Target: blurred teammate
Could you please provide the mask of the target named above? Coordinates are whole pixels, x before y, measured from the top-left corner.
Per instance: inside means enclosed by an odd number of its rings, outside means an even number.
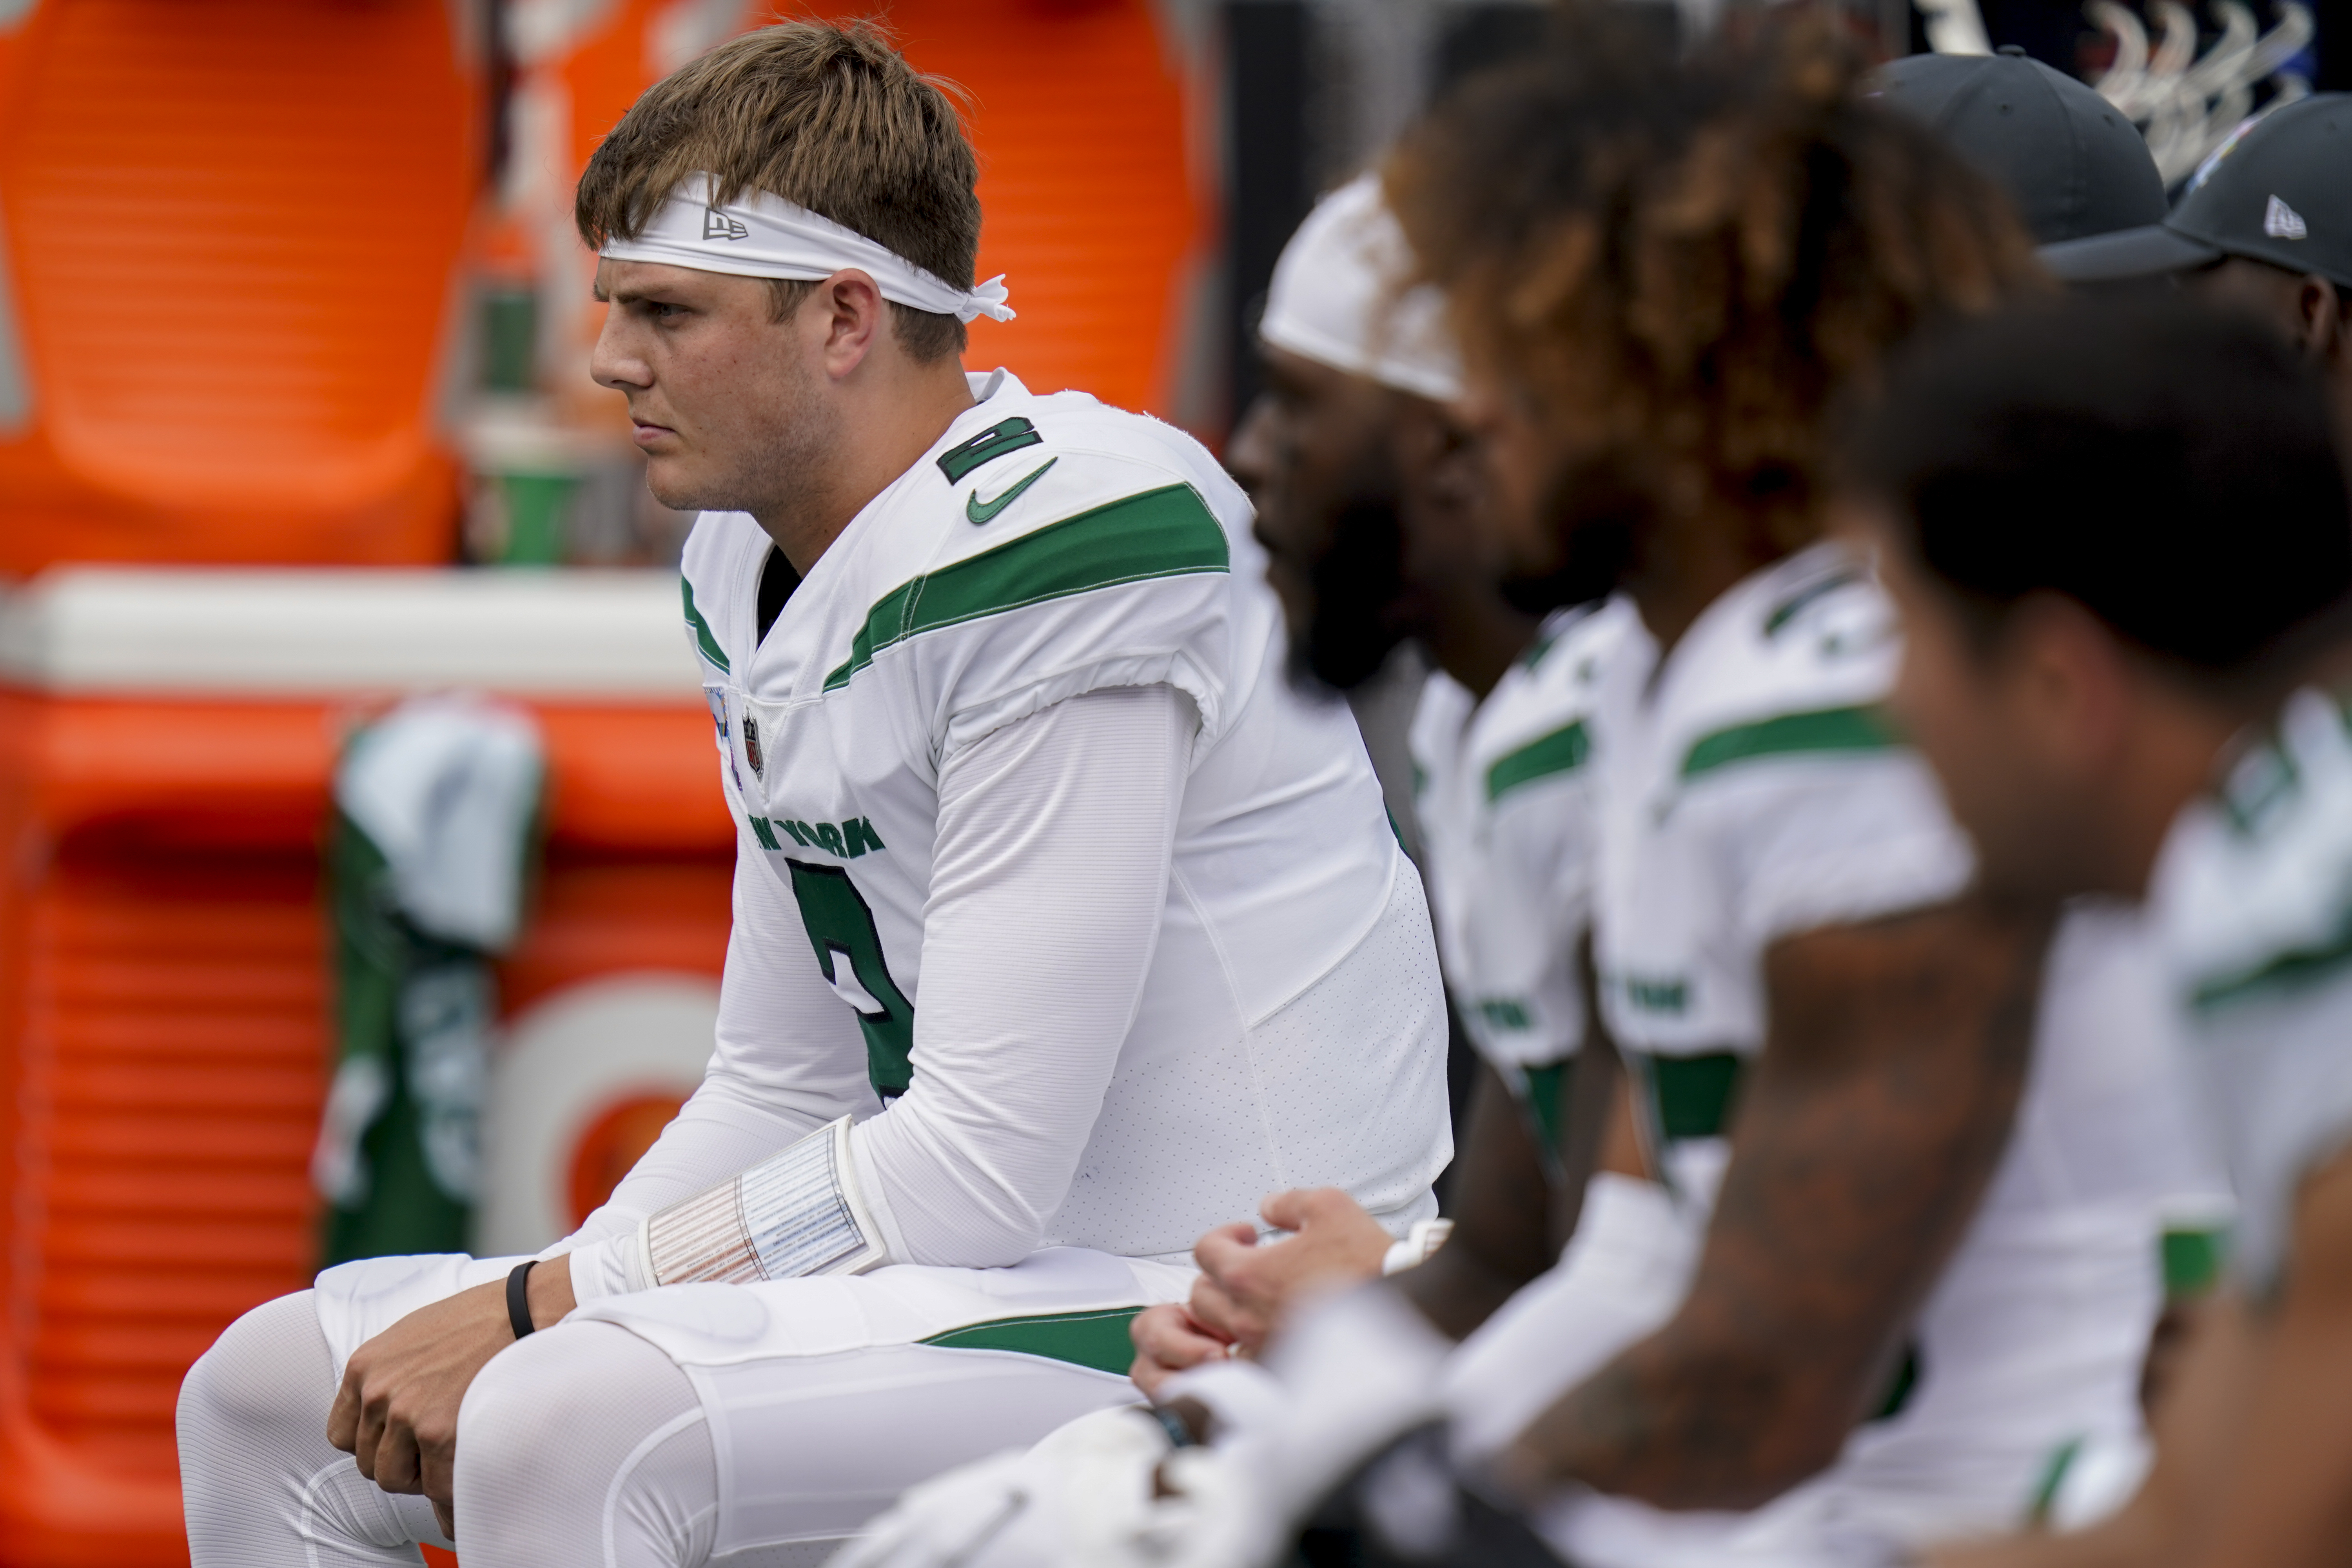
[[[1127,1397],[1125,1323],[1139,1306],[1184,1294],[1190,1242],[1273,1188],[1301,1179],[1339,1187],[1397,1234],[1435,1211],[1429,1182],[1445,1160],[1443,1010],[1420,884],[1383,821],[1377,786],[1345,710],[1302,701],[1284,678],[1277,606],[1260,584],[1246,502],[1197,444],[1158,422],[961,369],[964,321],[1004,311],[1001,287],[970,285],[979,224],[973,157],[947,100],[870,32],[795,23],[725,44],[647,92],[591,159],[576,209],[612,309],[593,362],[599,381],[625,394],[658,498],[704,513],[686,551],[686,616],[715,721],[723,787],[740,830],[734,923],[711,1072],[677,1121],[582,1231],[538,1260],[404,1258],[349,1266],[239,1321],[190,1374],[180,1420],[193,1555],[202,1567],[415,1562],[415,1542],[457,1515],[467,1563],[679,1564],[757,1548],[811,1563],[909,1482]]]
[[[1278,584],[1286,554],[1311,560],[1318,594],[1289,593],[1316,605],[1312,646],[1347,647],[1362,638],[1376,660],[1408,620],[1440,652],[1414,730],[1414,757],[1442,951],[1470,1032],[1502,1084],[1510,1084],[1553,1140],[1565,1130],[1567,1074],[1584,1026],[1577,951],[1590,924],[1591,700],[1601,660],[1633,612],[1622,596],[1597,618],[1584,608],[1563,616],[1488,700],[1486,665],[1471,655],[1520,631],[1493,580],[1507,568],[1465,515],[1440,505],[1409,509],[1400,552],[1393,514],[1368,527],[1365,509],[1307,485],[1295,507],[1261,505],[1259,533],[1295,529],[1304,548],[1272,542]],[[1989,57],[1914,56],[1881,68],[1865,95],[1923,122],[2004,190],[2038,244],[2061,243],[2153,223],[2166,213],[2162,182],[2142,136],[2090,88],[2017,53]],[[1485,1165],[1490,1201],[1465,1208],[1472,1228],[1411,1284],[1417,1300],[1456,1334],[1476,1327],[1501,1290],[1525,1283],[1524,1266],[1580,1209],[1528,1178],[1522,1119],[1475,1112],[1462,1160]],[[1279,1293],[1329,1267],[1341,1236],[1361,1234],[1355,1258],[1366,1275],[1379,1259],[1368,1226],[1347,1224],[1340,1205],[1288,1196],[1279,1205],[1285,1228],[1302,1229],[1309,1247],[1254,1249],[1238,1228],[1203,1243],[1207,1271],[1192,1290],[1202,1318],[1255,1343],[1277,1312]],[[1330,300],[1353,297],[1312,220],[1278,267],[1267,315],[1270,370],[1284,403],[1324,409],[1349,377],[1297,362],[1350,334],[1329,318]],[[1147,1388],[1156,1350],[1171,1363],[1189,1366],[1215,1349],[1163,1307],[1138,1320]],[[1604,1236],[1619,1235],[1655,1197],[1607,1170],[1596,1178]],[[2061,1485],[2121,1459],[2070,1440]],[[1264,413],[1236,438],[1235,458],[1266,468]],[[1386,429],[1365,426],[1349,472],[1377,471]],[[2218,1194],[2204,1193],[2182,1219],[2201,1232]],[[1411,608],[1432,601],[1449,611],[1429,631]],[[1605,584],[1605,564],[1578,570],[1586,595]],[[1520,1406],[1496,1390],[1487,1397],[1494,1420]],[[1380,594],[1357,603],[1344,585],[1377,583]],[[1558,1182],[1566,1176],[1554,1148],[1540,1166]],[[1484,1279],[1447,1281],[1476,1264]],[[1500,1226],[1503,1191],[1517,1223]],[[1575,595],[1576,576],[1546,586]]]
[[[2268,321],[2324,370],[2347,419],[2352,421],[2352,95],[2329,92],[2286,104],[2245,122],[2202,163],[2168,215],[2147,226],[2050,247],[2044,258],[2059,277],[2084,284],[2172,278],[2212,302],[2252,312]]]
[[[2040,920],[1969,888],[1969,855],[1922,763],[1875,717],[1897,654],[1885,599],[1849,551],[1821,540],[1826,405],[1915,324],[1990,304],[2032,276],[2021,237],[1990,190],[1907,123],[1853,99],[1827,47],[1790,29],[1758,69],[1574,89],[1558,79],[1465,101],[1401,162],[1391,184],[1413,246],[1453,299],[1502,458],[1556,506],[1531,546],[1615,555],[1648,638],[1610,662],[1594,726],[1601,854],[1594,937],[1604,1019],[1643,1089],[1653,1147],[1699,1240],[1688,1291],[1667,1321],[1593,1368],[1516,1439],[1499,1461],[1519,1489],[1546,1493],[1545,1535],[1580,1564],[1869,1560],[2029,1506],[2037,1478],[2061,1444],[2137,1425],[2133,1391],[2156,1300],[2156,1205],[2181,1177],[2171,1154],[2101,1136],[2118,1123],[2162,1131],[2175,1105],[2148,1073],[2154,1009],[2140,953],[2110,917],[2070,919],[2042,976]]]
[[[1580,605],[1539,623],[1504,595],[1504,564],[1473,519],[1479,500],[1464,444],[1443,405],[1459,394],[1459,368],[1434,291],[1403,288],[1411,258],[1370,174],[1325,198],[1277,263],[1260,333],[1267,389],[1237,428],[1227,464],[1252,495],[1297,649],[1313,676],[1334,685],[1364,679],[1403,636],[1419,637],[1436,662],[1412,729],[1416,800],[1444,969],[1482,1059],[1456,1174],[1459,1220],[1451,1241],[1416,1279],[1422,1291],[1449,1298],[1448,1326],[1466,1333],[1505,1297],[1550,1266],[1578,1207],[1561,1173],[1591,1163],[1591,1108],[1576,1151],[1560,1151],[1575,1103],[1568,1071],[1582,1036],[1587,1001],[1579,972],[1592,869],[1588,813],[1559,798],[1582,787],[1589,748],[1578,705],[1631,611]],[[1255,1349],[1290,1294],[1327,1277],[1371,1278],[1391,1257],[1390,1238],[1341,1193],[1297,1191],[1274,1195],[1263,1216],[1295,1237],[1264,1248],[1248,1223],[1221,1227],[1195,1249],[1218,1267],[1195,1288],[1194,1308],[1154,1308],[1137,1321],[1138,1380],[1147,1389],[1239,1343]]]
[[[2045,918],[1969,889],[1970,856],[1923,764],[1874,715],[1895,669],[1889,606],[1850,551],[1821,541],[1825,407],[1914,324],[1990,303],[2034,277],[2027,242],[1990,189],[1913,125],[1853,100],[1841,55],[1802,26],[1771,35],[1763,58],[1722,50],[1692,68],[1590,47],[1462,94],[1407,143],[1388,181],[1415,246],[1465,327],[1473,388],[1533,565],[1570,572],[1605,561],[1643,622],[1600,669],[1591,730],[1600,864],[1594,918],[1603,1015],[1639,1085],[1653,1154],[1676,1199],[1645,1278],[1584,1274],[1578,1247],[1449,1358],[1370,1294],[1312,1315],[1270,1349],[1279,1390],[1209,1404],[1228,1463],[1172,1454],[1131,1541],[1283,1519],[1281,1490],[1341,1468],[1403,1421],[1453,1414],[1455,1463],[1492,1461],[1536,1510],[1551,1547],[1580,1565],[1878,1563],[1927,1540],[2022,1513],[2050,1455],[2070,1440],[2135,1428],[2139,1358],[2158,1298],[2152,1247],[2158,1202],[2179,1183],[2174,1100],[2151,1068],[2159,1018],[2142,956],[2110,916],[2069,921],[2040,1005]],[[1075,1427],[1029,1458],[927,1491],[858,1562],[1054,1561],[1055,1477],[1095,1465],[1118,1441],[1110,1419]],[[1412,1444],[1372,1464],[1350,1495],[1356,1550],[1417,1561],[1496,1561],[1493,1506],[1461,1496]],[[1034,1534],[970,1558],[979,1521],[1041,1515]],[[1399,1283],[1416,1302],[1446,1253]],[[1482,1420],[1501,1387],[1521,1419]]]
[[[2201,1333],[2159,1418],[2158,1467],[2130,1510],[2093,1532],[1949,1554],[1954,1564],[2257,1563],[2278,1568],[2340,1563],[2352,1531],[2352,753],[2341,697],[2317,689],[2280,696],[2316,672],[2341,680],[2352,583],[2352,510],[2317,379],[2260,328],[2176,303],[2017,315],[1934,347],[1906,366],[1856,445],[1862,530],[1878,542],[1909,630],[1899,707],[1979,845],[1986,882],[2028,898],[2089,892],[2151,899],[2242,1205],[2229,1264],[2233,1290]]]

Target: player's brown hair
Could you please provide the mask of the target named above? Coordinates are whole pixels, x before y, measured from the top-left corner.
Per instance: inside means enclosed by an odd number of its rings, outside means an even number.
[[[1586,472],[1606,476],[1617,510],[1652,516],[1715,503],[1742,509],[1775,556],[1818,535],[1830,404],[1921,321],[1948,312],[1980,310],[2042,278],[2029,237],[1997,189],[1921,129],[1861,97],[1857,52],[1808,7],[1744,38],[1720,40],[1687,61],[1598,8],[1569,17],[1559,42],[1541,58],[1465,84],[1409,134],[1386,168],[1386,188],[1425,274],[1446,290],[1465,350],[1528,397]]]
[[[635,238],[680,182],[699,172],[716,176],[722,203],[753,188],[793,202],[865,236],[957,288],[971,287],[981,222],[975,156],[942,82],[919,75],[875,26],[797,21],[754,30],[709,51],[646,90],[593,152],[575,190],[575,224],[584,242],[599,249],[609,237]],[[967,335],[957,319],[892,303],[895,335],[913,358],[926,363],[962,350]],[[772,285],[779,319],[797,305],[812,284],[780,279]]]

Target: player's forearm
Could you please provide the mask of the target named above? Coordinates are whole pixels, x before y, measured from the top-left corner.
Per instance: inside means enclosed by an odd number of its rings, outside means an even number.
[[[1512,1294],[1547,1269],[1552,1260],[1550,1213],[1553,1198],[1522,1112],[1493,1068],[1481,1061],[1474,1086],[1466,1131],[1461,1142],[1455,1176],[1456,1226],[1444,1246],[1424,1264],[1399,1279],[1399,1288],[1433,1325],[1457,1340],[1475,1331]]]
[[[2183,1387],[2183,1410],[2167,1413],[2159,1431],[2179,1474],[2203,1483],[2203,1494],[2191,1531],[2201,1548],[2190,1555],[2200,1568],[2335,1568],[2345,1562],[2352,1533],[2352,1147],[2342,1147],[2302,1173],[2294,1198],[2292,1236],[2274,1300],[2262,1304],[2227,1296],[2206,1326],[2215,1348],[2199,1384],[2212,1384],[2232,1365],[2235,1400],[2221,1393],[2200,1398],[2197,1384]],[[2202,1435],[2210,1447],[2192,1449],[2187,1439]],[[2201,1405],[2202,1434],[2191,1429]]]
[[[1790,939],[1768,956],[1771,1041],[1751,1074],[1698,1273],[1681,1310],[1660,1332],[1632,1347],[1533,1424],[1512,1460],[1528,1482],[1572,1479],[1670,1508],[1755,1508],[1827,1465],[1885,1390],[1906,1325],[1965,1228],[2004,1147],[2028,1062],[2046,921],[1985,909],[1973,902]]]
[[[804,1136],[839,1113],[812,1114],[756,1098],[722,1072],[714,1070],[601,1205],[567,1241],[572,1245],[583,1245],[633,1230],[645,1216],[726,1180]]]
[[[821,1121],[765,1102],[746,1093],[723,1074],[714,1073],[698,1090],[610,1196],[572,1236],[550,1248],[544,1257],[566,1259],[563,1277],[582,1302],[645,1289],[656,1282],[646,1270],[640,1231],[653,1215],[727,1183],[811,1133]],[[545,1269],[533,1271],[534,1283]]]

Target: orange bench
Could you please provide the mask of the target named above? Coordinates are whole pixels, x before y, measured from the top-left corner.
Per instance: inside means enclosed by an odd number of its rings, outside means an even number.
[[[0,23],[0,573],[26,573],[54,560],[436,562],[451,558],[456,478],[436,427],[440,383],[460,347],[460,257],[484,161],[478,48],[446,0],[34,0],[12,26]]]
[[[309,1163],[331,1049],[319,843],[340,736],[366,712],[410,686],[467,683],[516,692],[538,716],[548,747],[551,792],[545,875],[525,940],[500,969],[510,1014],[600,977],[646,972],[717,978],[726,945],[733,835],[714,776],[709,726],[667,575],[359,573],[79,573],[46,580],[0,617],[0,1564],[139,1568],[184,1562],[171,1419],[179,1377],[224,1325],[260,1300],[306,1285],[317,1264]],[[289,584],[309,609],[288,610]]]

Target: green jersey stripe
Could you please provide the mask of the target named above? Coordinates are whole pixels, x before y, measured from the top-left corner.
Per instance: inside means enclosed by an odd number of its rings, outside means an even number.
[[[1572,1059],[1522,1068],[1523,1103],[1538,1134],[1541,1152],[1556,1162],[1564,1152],[1566,1128],[1564,1097],[1573,1063]]]
[[[1486,774],[1486,794],[1490,804],[1512,790],[1549,776],[1577,769],[1588,760],[1591,750],[1590,734],[1580,719],[1508,753],[1491,765]]]
[[[1189,485],[1179,484],[1126,498],[1033,531],[984,552],[905,583],[877,602],[852,640],[850,658],[825,677],[824,691],[843,688],[883,649],[923,633],[1033,605],[1115,585],[1170,576],[1228,572],[1229,548],[1223,531],[1199,495]]]
[[[942,1348],[1013,1352],[1055,1360],[1117,1375],[1126,1375],[1136,1359],[1128,1327],[1141,1309],[1131,1307],[1097,1311],[1017,1317],[992,1321],[939,1332],[917,1342]]]
[[[950,485],[957,483],[981,467],[1012,452],[1042,444],[1044,438],[1026,417],[1015,416],[997,424],[944,453],[936,461]]]
[[[1656,1129],[1666,1141],[1722,1137],[1727,1125],[1744,1068],[1744,1059],[1735,1053],[1717,1052],[1690,1057],[1666,1057],[1628,1051],[1629,1065],[1634,1068],[1637,1083],[1647,1091]]]
[[[698,646],[703,657],[723,671],[730,671],[730,662],[708,623],[696,607],[691,583],[680,578],[686,620],[693,630]]]
[[[2330,976],[2352,963],[2352,921],[2347,921],[2332,938],[2313,946],[2284,952],[2241,973],[2201,984],[2193,992],[2192,1004],[2200,1011],[2228,1005],[2266,993],[2294,989]]]
[[[2163,1233],[2159,1248],[2167,1296],[2176,1298],[2198,1294],[2211,1286],[2219,1277],[2225,1239],[2222,1231],[2213,1228],[2168,1228]]]
[[[1844,570],[1832,573],[1803,587],[1771,611],[1764,625],[1764,636],[1768,640],[1774,637],[1804,610],[1822,598],[1864,579],[1864,574],[1857,570]]]
[[[1851,707],[1781,715],[1715,731],[1693,743],[1679,770],[1685,780],[1729,765],[1765,757],[1816,752],[1856,752],[1886,750],[1900,745],[1900,740],[1880,711],[1873,707]]]

